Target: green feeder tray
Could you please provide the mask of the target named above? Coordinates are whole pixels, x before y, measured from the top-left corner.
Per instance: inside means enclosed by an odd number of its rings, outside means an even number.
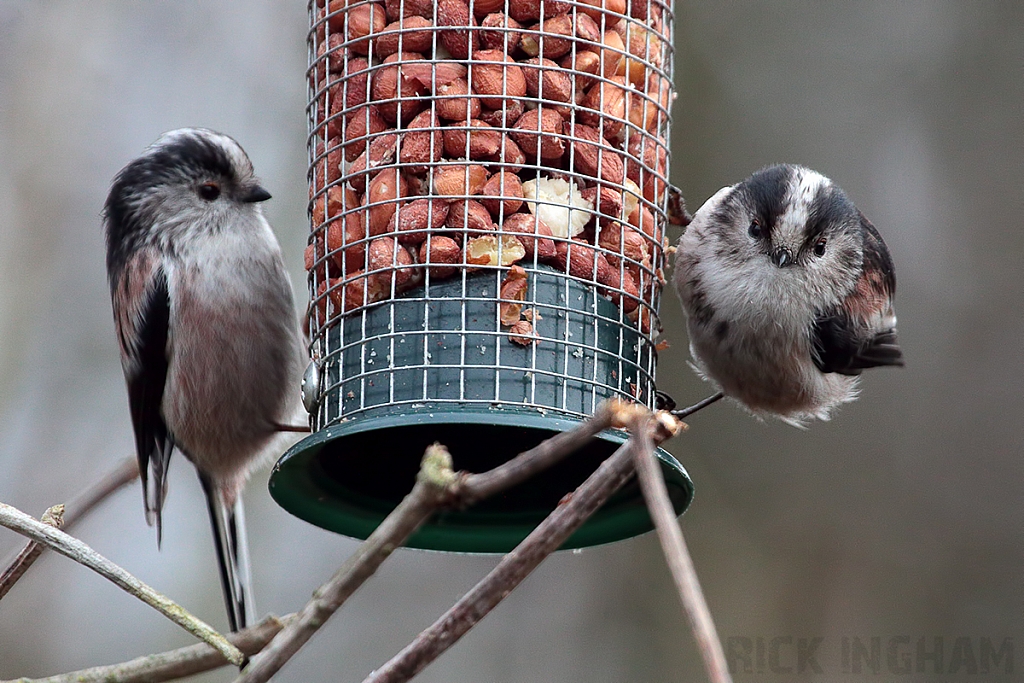
[[[457,470],[485,472],[559,432],[578,426],[605,398],[636,398],[649,404],[653,401],[654,344],[623,317],[622,312],[591,285],[544,266],[527,269],[529,299],[523,305],[534,310],[534,328],[539,343],[523,346],[512,342],[500,321],[496,296],[506,270],[487,270],[426,285],[350,314],[322,332],[317,393],[310,407],[316,432],[295,445],[278,462],[270,478],[270,494],[288,512],[323,528],[364,540],[411,489],[425,448],[436,441],[448,447]],[[467,509],[438,512],[407,541],[409,547],[468,553],[503,553],[512,549],[627,438],[624,432],[608,430],[563,461],[527,481]],[[561,547],[578,548],[612,542],[647,532],[653,527],[635,479],[615,494]],[[682,465],[661,448],[658,455],[677,515],[684,511],[693,497],[693,485]]]

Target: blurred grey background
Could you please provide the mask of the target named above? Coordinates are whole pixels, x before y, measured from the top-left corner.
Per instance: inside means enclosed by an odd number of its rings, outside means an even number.
[[[891,247],[900,279],[897,305],[907,368],[867,373],[861,400],[807,431],[755,421],[728,404],[693,417],[690,432],[670,445],[696,481],[697,498],[682,523],[722,637],[753,648],[748,672],[737,657],[736,681],[877,680],[868,666],[853,671],[842,649],[880,639],[882,675],[892,638],[915,667],[915,644],[942,638],[941,674],[924,658],[928,680],[951,680],[970,671],[967,648],[980,668],[983,643],[1017,646],[1014,674],[1024,669],[1024,535],[1022,434],[1024,242],[1021,232],[1024,143],[1024,12],[1020,3],[904,2],[816,3],[783,1],[761,4],[681,2],[676,9],[677,79],[672,174],[694,210],[710,194],[771,161],[806,163],[837,180],[879,228]],[[265,206],[304,300],[301,259],[305,238],[305,2],[0,0],[0,347],[0,499],[36,515],[110,469],[133,448],[105,281],[100,210],[112,175],[166,129],[197,124],[229,132],[243,143],[274,199]],[[421,681],[703,681],[702,667],[653,535],[629,541],[551,558],[473,632],[420,676]],[[63,558],[49,555],[0,605],[0,678],[58,673],[191,643],[187,634],[95,575]],[[280,681],[357,681],[398,650],[489,569],[497,559],[403,551],[399,552],[279,676]],[[138,486],[116,495],[75,530],[87,543],[218,626],[225,622],[203,501],[192,468],[179,457],[172,468],[162,552],[144,521]],[[269,500],[265,474],[256,477],[246,493],[259,608],[281,614],[293,611],[355,549],[355,543],[293,519]],[[683,403],[708,393],[685,365],[687,344],[675,295],[666,294],[663,317],[671,347],[661,355],[660,385]],[[979,680],[1011,680],[1004,658]],[[0,558],[20,545],[21,538],[1,532]],[[797,648],[821,639],[800,671]],[[226,669],[202,680],[231,680]]]

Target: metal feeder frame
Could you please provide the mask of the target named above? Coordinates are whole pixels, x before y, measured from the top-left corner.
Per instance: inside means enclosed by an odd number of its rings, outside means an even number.
[[[624,136],[641,136],[638,155],[616,152],[640,167],[640,184],[597,182],[648,209],[656,221],[649,262],[637,262],[592,243],[594,252],[610,257],[621,277],[628,267],[640,274],[637,292],[597,282],[597,264],[591,277],[569,274],[534,255],[515,264],[524,269],[528,285],[524,301],[500,298],[509,266],[459,263],[453,276],[438,278],[433,263],[372,264],[365,255],[353,265],[340,250],[329,251],[327,231],[361,212],[364,227],[372,210],[388,201],[344,207],[335,216],[327,215],[329,187],[351,187],[352,178],[329,131],[340,128],[343,141],[362,112],[331,104],[333,98],[345,97],[356,75],[331,73],[330,60],[355,42],[332,39],[332,19],[363,3],[323,7],[310,3],[309,179],[311,189],[310,216],[316,219],[318,201],[326,222],[311,220],[313,263],[309,278],[311,298],[308,328],[311,363],[303,386],[313,434],[292,447],[276,465],[269,484],[272,495],[286,510],[320,527],[365,539],[411,488],[425,447],[436,441],[449,447],[456,469],[482,472],[585,420],[607,398],[622,398],[654,407],[657,315],[666,220],[668,110],[656,102],[661,122],[652,133],[623,118]],[[462,552],[506,552],[515,546],[569,493],[627,438],[624,432],[609,430],[550,470],[468,510],[440,512],[408,540],[409,547]],[[564,549],[591,546],[641,534],[653,528],[635,480],[622,489],[564,544]],[[538,155],[524,163],[521,178],[556,174],[582,186],[596,179],[575,169],[576,141],[562,133],[568,163],[554,168]],[[682,514],[693,496],[693,485],[684,469],[668,452],[657,451],[677,513]],[[641,0],[662,15],[658,67],[646,59],[643,66],[671,84],[671,11],[657,0]],[[502,319],[502,305],[521,305],[532,325],[533,340],[515,339]],[[425,231],[426,246],[440,234],[457,236],[464,247],[477,234],[466,225]],[[345,288],[360,278],[363,295],[354,305],[344,304]],[[664,169],[646,165],[648,144],[666,159]],[[370,278],[386,283],[383,300],[369,300]],[[342,248],[368,252],[367,245],[381,235],[365,235]],[[389,65],[372,58],[367,68],[371,80]],[[666,190],[651,197],[638,188],[649,181]],[[403,130],[366,132],[365,147],[382,136]],[[539,98],[527,98],[527,107],[559,105]],[[496,257],[499,265],[508,245],[498,240]],[[439,31],[435,17],[432,30],[435,56]],[[382,166],[361,171],[364,183]],[[412,273],[415,287],[402,286],[403,276]],[[431,111],[440,97],[435,93],[424,105]],[[571,2],[573,18],[587,5]],[[445,159],[433,165],[477,163]],[[396,156],[390,166],[409,170]],[[485,162],[497,171],[511,164]],[[600,155],[612,154],[602,138]],[[425,64],[462,61],[434,59]],[[473,199],[469,193],[448,198]],[[611,82],[599,74],[594,82]]]

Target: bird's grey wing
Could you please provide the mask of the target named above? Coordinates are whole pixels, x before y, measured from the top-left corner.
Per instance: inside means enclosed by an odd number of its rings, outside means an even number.
[[[813,359],[817,367],[824,373],[837,373],[847,375],[858,375],[865,369],[881,366],[903,366],[903,359],[895,329],[889,329],[867,336],[863,335],[863,325],[854,320],[847,312],[837,309],[817,318],[812,329]]]
[[[819,313],[812,330],[813,360],[821,372],[834,372],[847,375],[859,375],[863,369],[881,366],[903,366],[903,356],[898,341],[891,306],[896,287],[894,267],[887,248],[872,224],[862,214],[860,218],[864,229],[863,267],[861,276],[847,299],[835,308]],[[867,322],[880,319],[889,322],[888,326],[878,327]]]
[[[874,226],[862,213],[857,212],[864,231],[864,271],[879,274],[875,286],[879,294],[884,295],[891,301],[895,294],[896,287],[895,268],[887,247]]]
[[[143,249],[127,262],[113,290],[113,302],[124,371],[128,388],[131,417],[135,434],[136,448],[142,482],[147,522],[156,524],[159,545],[162,534],[161,514],[166,490],[166,473],[174,442],[162,415],[161,408],[168,371],[170,349],[169,339],[170,300],[167,275],[150,254]]]

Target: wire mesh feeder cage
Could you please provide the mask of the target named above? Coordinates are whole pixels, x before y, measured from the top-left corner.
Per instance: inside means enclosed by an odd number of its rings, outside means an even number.
[[[619,397],[654,406],[659,302],[665,246],[671,65],[671,11],[659,0],[331,0],[325,7],[321,1],[310,5],[309,125],[311,238],[305,254],[311,294],[308,322],[311,360],[303,390],[314,433],[285,454],[273,472],[270,491],[281,505],[310,523],[364,539],[410,489],[425,447],[436,440],[448,446],[458,469],[482,472],[587,418],[604,399]],[[611,430],[550,471],[470,510],[440,513],[409,540],[414,547],[470,552],[509,551],[626,438]],[[636,484],[619,491],[564,547],[593,545],[636,535],[651,527]],[[659,454],[679,514],[692,498],[692,483],[671,454]]]

